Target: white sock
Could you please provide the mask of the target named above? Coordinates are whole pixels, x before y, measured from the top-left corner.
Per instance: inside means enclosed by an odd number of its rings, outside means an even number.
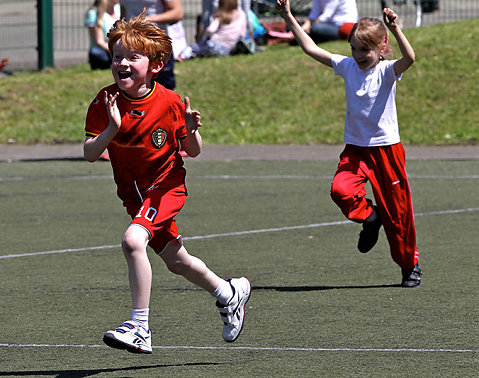
[[[133,308],[132,311],[131,316],[131,320],[135,321],[143,328],[147,331],[149,330],[148,317],[149,319],[149,308],[143,309],[137,309]]]
[[[230,283],[225,280],[221,280],[219,285],[217,289],[212,293],[210,294],[215,298],[216,298],[218,302],[224,305],[225,305],[230,301],[233,296],[233,290],[230,284]]]

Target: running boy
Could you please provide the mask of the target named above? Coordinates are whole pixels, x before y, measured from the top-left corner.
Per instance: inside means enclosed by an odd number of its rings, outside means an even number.
[[[118,194],[132,220],[123,237],[122,247],[128,266],[132,305],[131,319],[104,334],[104,341],[108,346],[136,353],[152,353],[151,334],[148,323],[152,272],[146,250],[147,244],[163,259],[170,271],[183,276],[188,280],[208,291],[214,297],[224,323],[223,337],[226,342],[234,342],[242,330],[245,313],[244,307],[250,296],[251,284],[247,278],[222,280],[199,259],[187,253],[176,225],[175,218],[186,201],[185,171],[179,151],[180,143],[189,156],[195,157],[201,152],[202,141],[198,128],[201,124],[199,111],[190,109],[190,100],[186,96],[184,105],[178,95],[155,82],[154,78],[167,62],[172,50],[171,41],[167,34],[154,24],[146,21],[143,14],[134,19],[117,21],[109,33],[109,49],[112,56],[112,71],[115,83],[101,90],[89,107],[86,119],[86,137],[84,145],[84,154],[87,161],[95,162],[107,147],[109,152]]]
[[[413,210],[409,186],[405,168],[405,153],[399,137],[395,99],[396,83],[415,60],[414,51],[399,27],[397,15],[390,9],[383,9],[384,24],[379,20],[364,17],[354,26],[349,37],[353,58],[332,54],[316,45],[302,29],[291,13],[289,0],[277,0],[277,6],[304,52],[321,63],[334,69],[335,74],[344,78],[347,104],[344,139],[346,146],[340,157],[340,161],[331,188],[331,197],[348,219],[362,224],[358,245],[359,251],[365,253],[373,248],[377,241],[380,228],[383,224],[393,260],[401,267],[402,275],[401,285],[405,287],[415,287],[421,284],[421,272],[418,262]],[[396,60],[383,60],[391,52],[387,27],[391,31],[399,46],[402,56]],[[369,180],[372,186],[376,204],[366,197],[365,184]]]

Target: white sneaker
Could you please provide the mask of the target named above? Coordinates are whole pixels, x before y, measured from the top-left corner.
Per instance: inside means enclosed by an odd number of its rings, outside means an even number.
[[[221,318],[224,324],[222,337],[227,342],[234,342],[239,336],[243,328],[245,313],[244,307],[249,299],[252,287],[250,282],[247,278],[243,277],[238,279],[226,279],[232,287],[233,293],[233,297],[227,305],[223,305],[218,302],[215,303],[219,310]]]
[[[105,333],[103,339],[104,343],[110,347],[118,349],[125,349],[129,352],[134,353],[143,353],[150,354],[152,353],[151,340],[151,330],[145,331],[136,321],[128,320],[114,330],[109,331]]]

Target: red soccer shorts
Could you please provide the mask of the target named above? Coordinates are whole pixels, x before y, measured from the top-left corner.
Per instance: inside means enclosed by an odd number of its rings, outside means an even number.
[[[127,205],[127,212],[132,218],[131,224],[136,224],[141,226],[149,232],[150,236],[149,246],[158,254],[161,253],[168,243],[172,240],[176,239],[180,236],[176,224],[175,217],[180,211],[186,201],[187,193],[186,185],[182,184],[176,187],[167,189],[156,188],[148,192],[141,205]]]

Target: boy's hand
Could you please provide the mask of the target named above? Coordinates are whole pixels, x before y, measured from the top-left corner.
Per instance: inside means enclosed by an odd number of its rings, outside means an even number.
[[[388,8],[384,8],[383,11],[383,18],[384,22],[389,29],[394,29],[398,27],[399,26],[397,22],[398,18],[398,15],[392,10]]]
[[[200,113],[197,109],[192,110],[190,106],[190,102],[189,97],[185,97],[184,101],[185,105],[185,122],[187,130],[190,133],[194,133],[198,128],[202,126]]]
[[[109,124],[116,128],[117,130],[120,129],[121,123],[121,117],[117,104],[117,98],[119,94],[117,91],[114,95],[108,94],[105,90],[104,95],[104,100],[106,107],[109,120]]]

